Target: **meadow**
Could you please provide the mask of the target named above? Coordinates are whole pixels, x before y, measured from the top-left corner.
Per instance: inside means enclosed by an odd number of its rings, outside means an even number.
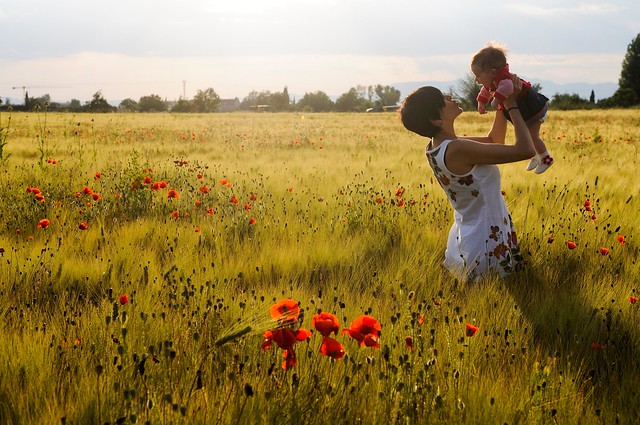
[[[639,183],[640,110],[552,112],[542,134],[557,163],[542,175],[525,172],[526,162],[502,165],[503,189],[527,263],[526,269],[505,280],[491,279],[472,285],[454,280],[441,266],[453,212],[423,157],[426,140],[405,131],[394,113],[368,114],[55,114],[42,112],[1,114],[0,245],[0,424],[150,423],[155,424],[289,424],[362,423],[366,424],[489,423],[635,423],[639,417],[640,348]],[[458,135],[487,133],[492,117],[466,113],[458,120]]]

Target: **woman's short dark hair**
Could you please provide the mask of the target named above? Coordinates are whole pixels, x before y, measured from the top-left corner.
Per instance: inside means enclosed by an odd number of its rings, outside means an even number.
[[[442,129],[433,124],[431,120],[439,120],[441,116],[441,111],[445,105],[444,96],[441,91],[434,87],[426,86],[415,90],[406,97],[399,112],[401,120],[406,129],[425,137],[433,137]]]

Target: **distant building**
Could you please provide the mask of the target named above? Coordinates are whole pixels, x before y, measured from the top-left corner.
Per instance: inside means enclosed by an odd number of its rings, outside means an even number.
[[[236,99],[220,99],[220,101],[218,107],[218,111],[221,112],[231,112],[236,111],[240,109],[240,102],[238,98],[234,98]]]

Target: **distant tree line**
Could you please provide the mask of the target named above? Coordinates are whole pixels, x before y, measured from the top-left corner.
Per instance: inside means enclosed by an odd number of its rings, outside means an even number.
[[[224,106],[223,102],[229,101],[221,99],[213,88],[198,91],[192,99],[181,98],[171,103],[155,94],[141,97],[138,101],[130,98],[122,100],[117,107],[109,104],[100,90],[94,94],[92,100],[83,104],[78,100],[74,99],[67,103],[52,102],[48,94],[37,98],[31,98],[26,92],[24,105],[2,105],[5,109],[10,107],[14,110],[30,111],[45,108],[49,111],[84,112],[102,113],[111,112],[159,112],[192,113],[208,113],[232,110],[285,112],[290,111],[315,112],[352,112],[381,111],[398,106],[401,94],[399,90],[391,86],[378,84],[374,86],[359,86],[352,88],[337,98],[335,102],[323,91],[307,93],[300,99],[291,99],[286,85],[282,92],[260,91],[252,91],[243,100],[231,99],[232,106]]]
[[[289,111],[316,112],[351,112],[382,111],[396,108],[400,100],[401,92],[390,85],[376,85],[353,87],[341,95],[334,101],[323,91],[307,93],[300,99],[291,99],[286,85],[282,92],[252,91],[241,101],[234,99],[235,105],[230,108],[221,108],[222,101],[213,88],[198,90],[193,99],[182,98],[172,103],[155,94],[141,97],[138,101],[131,99],[125,99],[116,107],[109,104],[100,90],[94,94],[92,100],[83,104],[78,100],[74,99],[64,104],[52,102],[48,94],[38,98],[30,98],[26,92],[24,105],[3,104],[0,98],[0,107],[4,109],[23,110],[29,111],[39,108],[45,108],[52,111],[87,112],[162,112],[169,111],[179,113],[205,113],[231,110],[284,112]],[[618,90],[610,97],[596,101],[593,89],[589,99],[582,98],[577,94],[554,94],[550,101],[550,108],[557,109],[626,108],[640,105],[640,33],[628,46],[622,66]],[[457,86],[449,91],[465,110],[476,110],[476,98],[480,88],[473,75],[469,73],[457,82]],[[541,85],[534,85],[535,90],[542,90]]]

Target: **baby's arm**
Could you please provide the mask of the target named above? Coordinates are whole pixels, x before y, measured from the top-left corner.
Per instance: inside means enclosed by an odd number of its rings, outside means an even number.
[[[507,78],[509,79],[504,79],[499,82],[496,90],[493,96],[497,100],[501,103],[505,100],[512,94],[514,90],[514,86],[511,78]]]
[[[487,88],[483,86],[482,87],[477,97],[478,104],[477,107],[479,113],[482,114],[486,114],[486,107],[485,105],[489,102],[491,98],[491,94]]]

